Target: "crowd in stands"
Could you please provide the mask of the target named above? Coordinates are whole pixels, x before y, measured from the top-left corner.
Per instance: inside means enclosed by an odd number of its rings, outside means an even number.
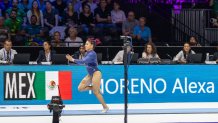
[[[4,0],[0,2],[0,45],[6,39],[11,39],[14,45],[18,45],[33,46],[43,45],[43,41],[51,41],[52,45],[56,47],[60,46],[73,47],[79,47],[83,43],[84,43],[87,37],[93,37],[101,39],[102,44],[112,39],[106,36],[108,35],[114,38],[121,35],[132,36],[137,43],[133,45],[139,45],[144,44],[151,41],[151,32],[150,28],[146,24],[146,17],[140,17],[139,22],[135,17],[135,13],[132,11],[123,11],[120,5],[120,1],[116,0],[49,0],[46,1],[42,0]]]
[[[7,45],[11,48],[12,44],[18,46],[43,46],[44,50],[40,52],[37,62],[46,61],[52,61],[51,55],[56,53],[50,50],[50,47],[78,47],[79,51],[72,55],[76,58],[83,58],[85,53],[83,45],[87,38],[95,38],[103,45],[117,37],[120,38],[120,35],[129,36],[133,38],[133,46],[146,46],[142,54],[142,58],[147,59],[155,58],[160,59],[155,46],[154,42],[152,42],[152,36],[151,29],[146,25],[147,21],[146,17],[140,17],[136,19],[134,11],[124,11],[119,0],[0,0],[0,45],[5,47],[0,52],[1,61],[3,59],[10,62],[13,58],[12,55],[6,53]],[[188,54],[195,54],[195,52],[191,50],[191,46],[201,46],[196,37],[191,36],[189,42],[184,44],[184,48],[174,57],[174,61],[181,63],[186,63],[186,61]],[[215,19],[218,19],[218,0],[210,0],[209,4],[214,10]],[[120,50],[114,58],[112,62],[119,62],[123,61],[123,50]],[[218,26],[217,20],[213,25],[214,27]],[[16,51],[12,50],[12,53],[16,54]],[[130,51],[132,46],[128,46]],[[218,58],[214,58],[216,61]]]
[[[72,47],[77,47],[84,43],[87,37],[92,37],[99,38],[104,46],[106,44],[114,39],[119,38],[120,35],[132,36],[134,45],[144,46],[147,42],[151,42],[152,38],[151,29],[146,25],[147,20],[146,17],[140,17],[136,20],[134,11],[123,11],[120,0],[0,0],[0,45],[2,45],[5,39],[11,39],[14,45],[18,45],[33,46],[43,45],[43,41],[51,41],[53,47],[57,47],[61,46]],[[218,0],[209,0],[207,4],[213,8],[213,14],[214,12],[212,27],[218,27],[218,15]]]

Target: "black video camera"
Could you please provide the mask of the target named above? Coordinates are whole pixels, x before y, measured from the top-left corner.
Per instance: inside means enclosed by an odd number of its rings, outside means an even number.
[[[60,96],[52,96],[51,102],[47,105],[47,106],[51,113],[52,111],[53,113],[53,122],[51,123],[59,123],[59,119],[61,115],[62,109],[66,106],[62,104],[64,103],[63,102]]]
[[[51,102],[47,105],[49,110],[50,110],[51,113],[52,111],[57,113],[61,113],[63,108],[66,106],[62,104],[64,103],[63,102],[60,96],[52,96]]]

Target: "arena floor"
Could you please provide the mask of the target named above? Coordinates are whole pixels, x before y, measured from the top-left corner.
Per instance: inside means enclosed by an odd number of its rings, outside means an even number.
[[[213,113],[211,114],[145,114],[129,115],[128,118],[128,123],[149,123],[166,122],[164,123],[173,122],[189,122],[195,123],[204,122],[214,122],[212,123],[218,122],[218,114]],[[123,123],[123,119],[124,119],[123,115],[74,115],[70,116],[62,116],[61,119],[60,123]],[[22,117],[24,116],[19,116],[17,117],[0,117],[1,123],[52,123],[52,117],[50,116],[28,116]]]
[[[197,108],[198,103],[193,104],[192,109],[186,108],[180,109],[178,110],[177,106],[172,103],[170,104],[162,104],[162,106],[168,109],[161,109],[158,105],[154,106],[154,104],[150,104],[146,106],[143,104],[138,105],[132,104],[129,105],[128,123],[158,123],[162,122],[166,123],[171,122],[178,122],[195,123],[204,122],[202,123],[208,122],[212,123],[218,122],[218,109],[214,108],[216,103],[211,103],[201,109]],[[123,123],[124,120],[123,105],[110,105],[110,111],[106,114],[101,114],[101,105],[67,105],[64,111],[63,109],[60,123]],[[27,106],[29,105],[5,106],[4,108],[3,104],[0,108],[0,119],[1,123],[52,123],[52,114],[48,111],[44,105],[35,105]],[[182,105],[188,107],[190,104]],[[171,105],[171,109],[169,106]]]

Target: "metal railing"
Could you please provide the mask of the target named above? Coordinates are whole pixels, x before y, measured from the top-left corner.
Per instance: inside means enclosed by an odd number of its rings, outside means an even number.
[[[204,34],[206,39],[210,41],[210,45],[211,44],[217,45],[218,43],[218,28],[205,28],[204,32],[205,30]]]
[[[175,37],[174,35],[175,40],[180,41],[188,41],[188,39],[180,32],[183,32],[190,36],[194,36],[198,38],[199,42],[200,43],[204,45],[209,45],[207,44],[211,42],[210,41],[204,37],[204,29],[208,27],[209,27],[210,23],[209,24],[211,10],[209,9],[184,9],[177,13],[176,14],[175,10],[173,10],[172,15],[173,18],[172,23],[176,27],[181,30],[175,30]]]
[[[172,32],[171,33],[172,39],[170,39],[174,42],[179,42],[177,43],[186,42],[189,40],[190,36],[194,36],[198,38],[200,44],[203,45],[208,45],[209,43],[209,42],[204,36],[204,28],[208,27],[210,26],[210,22],[209,24],[211,10],[209,9],[183,9],[175,10],[171,8],[170,7],[171,12],[169,12],[169,8],[167,8],[161,4],[156,4],[153,2],[151,2],[149,6],[151,6],[153,14],[155,12],[159,17],[164,18],[170,22],[167,23],[170,23]],[[171,21],[171,22],[169,21],[170,19]]]

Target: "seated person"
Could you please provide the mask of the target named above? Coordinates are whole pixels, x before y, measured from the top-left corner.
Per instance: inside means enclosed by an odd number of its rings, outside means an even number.
[[[63,11],[67,6],[66,1],[64,0],[56,0],[52,2],[52,4],[54,7],[55,9],[56,7],[58,14],[59,12],[59,17],[62,18],[64,14],[64,11]]]
[[[184,50],[182,50],[174,57],[173,61],[184,64],[187,63],[188,58],[189,54],[194,54],[196,53],[192,50],[191,49],[190,44],[189,43],[185,43],[183,49]]]
[[[116,54],[115,58],[111,61],[114,63],[118,62],[122,62],[123,63],[124,50],[121,50]],[[131,54],[131,52],[132,46],[128,44],[127,47],[127,53],[130,54]]]
[[[12,10],[10,16],[10,18],[6,19],[4,23],[4,26],[8,28],[10,30],[10,34],[13,35],[15,35],[20,32],[18,31],[21,31],[22,21],[21,20],[17,18],[17,12],[14,10]]]
[[[50,29],[51,29],[56,26],[58,26],[58,14],[56,10],[56,9],[53,8],[51,2],[47,1],[46,2],[46,9],[45,9],[43,14],[44,20],[44,22],[45,26],[49,28]]]
[[[10,18],[6,19],[4,23],[4,26],[9,29],[11,40],[13,41],[13,44],[17,46],[18,45],[24,45],[25,41],[24,43],[24,38],[21,34],[22,21],[21,20],[17,18],[17,12],[14,10],[12,10],[10,16]]]
[[[16,54],[17,54],[16,50],[13,50],[12,47],[12,41],[7,39],[6,41],[5,39],[4,46],[5,47],[0,50],[0,63],[5,63],[9,64],[13,62],[14,56]]]
[[[142,58],[147,59],[155,58],[159,58],[160,59],[156,51],[156,49],[155,45],[151,42],[150,42],[146,44],[145,47],[145,48],[142,54]]]
[[[66,46],[71,47],[79,47],[82,43],[83,45],[83,42],[81,38],[79,37],[77,37],[77,29],[73,27],[70,27],[69,31],[68,29],[68,35],[69,35],[65,40]]]
[[[122,24],[125,20],[126,22],[126,17],[124,11],[120,9],[120,5],[119,2],[114,2],[114,4],[113,8],[114,8],[111,12],[112,23],[116,24],[117,27],[122,27]]]
[[[201,46],[198,42],[197,38],[195,36],[191,36],[189,40],[190,47],[191,46]]]
[[[145,26],[146,22],[146,18],[145,17],[141,17],[139,20],[139,25],[135,26],[134,28],[133,37],[136,41],[135,43],[139,45],[143,45],[147,43],[147,42],[151,42],[152,41],[151,36],[151,31],[149,27]]]
[[[31,16],[34,15],[38,18],[37,19],[36,25],[38,25],[42,27],[44,27],[44,23],[43,14],[42,10],[40,10],[40,6],[38,2],[36,1],[38,0],[33,0],[33,2],[31,4],[31,8],[29,11],[28,9],[27,16],[28,23],[31,23]]]
[[[78,51],[73,54],[73,58],[76,59],[83,59],[86,53],[85,48],[84,44],[83,46],[82,44],[79,48],[79,51]]]
[[[42,37],[44,36],[43,30],[42,32],[41,27],[40,25],[37,25],[37,19],[36,15],[32,15],[31,18],[31,24],[27,25],[23,30],[23,34],[28,38],[26,42],[26,44],[27,46],[33,44],[31,43],[42,44],[42,39],[43,41]]]
[[[213,57],[213,61],[216,61],[218,64],[218,45],[217,47],[217,52],[214,53]]]
[[[73,4],[72,3],[68,3],[68,5],[64,13],[64,15],[62,21],[65,25],[71,27],[71,26],[76,27],[77,27],[78,23],[78,14],[75,10],[74,12]]]
[[[23,9],[18,8],[19,1],[17,0],[12,0],[12,6],[6,10],[6,18],[9,18],[9,14],[10,16],[12,11],[16,11],[17,15],[17,18],[22,21],[22,24],[24,22],[26,13],[22,10]]]
[[[54,38],[51,43],[53,47],[60,47],[63,46],[61,47],[67,46],[65,44],[61,39],[61,33],[59,31],[55,31],[57,32],[54,32]]]
[[[83,11],[81,12],[79,18],[80,16],[80,22],[82,26],[83,32],[88,33],[90,32],[90,29],[93,29],[94,25],[95,27],[94,22],[94,17],[92,12],[91,14],[91,10],[89,5],[87,4],[86,3],[83,7]]]
[[[128,14],[127,20],[123,22],[122,27],[122,31],[123,35],[128,36],[133,36],[134,27],[137,25],[138,25],[138,20],[135,19],[135,15],[133,11],[130,11]]]
[[[111,13],[107,7],[107,3],[106,0],[100,0],[100,5],[99,7],[95,9],[95,12],[96,24],[97,22],[96,27],[101,28],[111,28],[115,26],[110,22],[112,22],[111,17]]]
[[[44,50],[41,50],[39,53],[38,57],[36,61],[38,62],[36,63],[47,62],[52,62],[53,60],[53,55],[57,53],[55,51],[51,49],[51,45],[49,41],[45,41],[43,44],[43,46]]]

